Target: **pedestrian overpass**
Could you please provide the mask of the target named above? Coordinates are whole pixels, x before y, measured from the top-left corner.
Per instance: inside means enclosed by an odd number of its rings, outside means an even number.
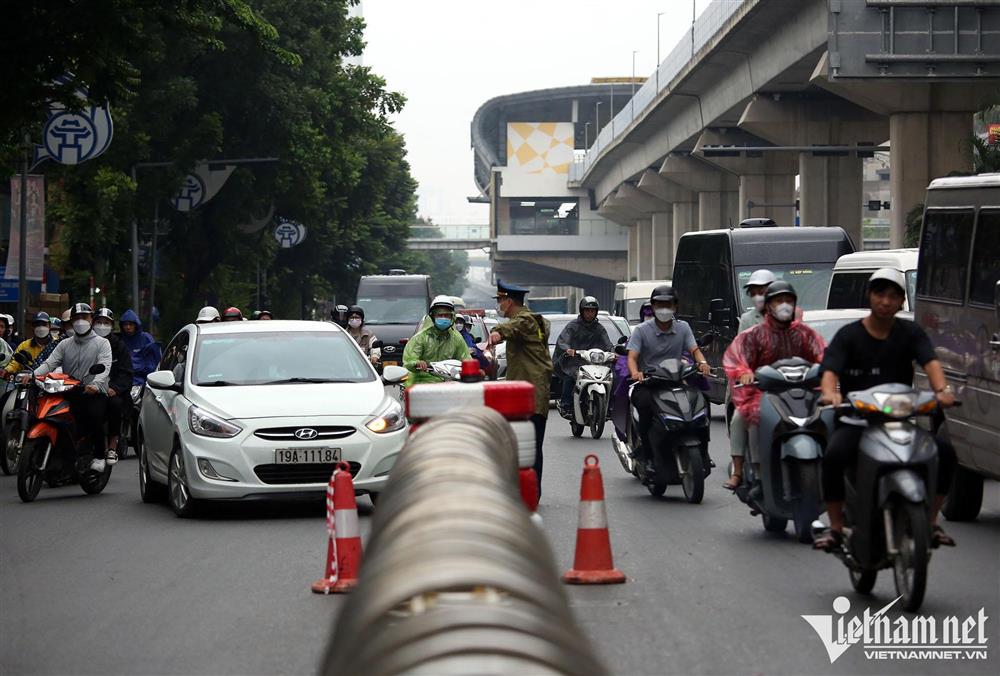
[[[463,250],[482,249],[491,247],[490,226],[486,224],[478,225],[420,225],[410,225],[410,236],[407,240],[407,248],[414,250]]]

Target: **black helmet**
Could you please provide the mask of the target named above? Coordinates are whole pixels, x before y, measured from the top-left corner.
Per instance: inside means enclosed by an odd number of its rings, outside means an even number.
[[[101,307],[95,314],[95,319],[100,318],[106,318],[113,323],[115,318],[114,317],[113,311],[106,307]]]
[[[585,296],[580,300],[578,308],[581,315],[584,309],[590,309],[599,310],[599,302],[595,297],[591,296]]]
[[[365,316],[364,310],[361,306],[357,305],[352,305],[348,308],[347,315],[349,316],[352,314],[359,314],[362,320],[364,320]]]
[[[773,298],[779,295],[786,294],[790,294],[797,300],[797,294],[793,286],[788,282],[781,279],[770,284],[765,295],[765,302],[769,302]]]
[[[37,313],[32,320],[32,324],[35,325],[42,324],[49,325],[52,318],[46,312],[42,311]]]
[[[93,311],[90,305],[86,303],[77,303],[72,306],[71,312],[71,317],[80,314],[88,314],[93,315]]]
[[[670,284],[655,287],[650,296],[650,303],[659,301],[662,302],[678,302],[678,298]]]

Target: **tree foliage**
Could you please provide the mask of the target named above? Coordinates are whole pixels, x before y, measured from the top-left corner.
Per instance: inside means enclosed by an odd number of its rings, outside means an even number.
[[[402,139],[388,119],[404,105],[404,96],[387,90],[384,81],[368,68],[348,63],[363,47],[363,21],[348,16],[349,0],[294,2],[274,0],[185,0],[174,3],[149,3],[138,0],[96,0],[86,3],[64,0],[50,3],[18,3],[9,8],[6,26],[26,53],[5,67],[16,89],[0,123],[3,148],[9,159],[21,129],[31,128],[36,140],[50,97],[72,102],[72,94],[50,87],[52,76],[71,71],[95,101],[110,100],[115,122],[115,139],[104,156],[76,166],[41,165],[49,184],[51,263],[61,269],[69,291],[79,298],[92,274],[116,309],[130,305],[130,223],[138,218],[143,248],[142,287],[149,287],[152,216],[158,209],[160,238],[156,299],[164,328],[171,330],[191,319],[203,302],[248,309],[255,304],[258,270],[267,281],[263,301],[279,317],[307,316],[315,298],[352,297],[359,275],[381,271],[407,259],[429,270],[434,263],[414,259],[404,244],[415,215],[415,189]],[[238,166],[221,191],[203,207],[185,214],[172,210],[167,201],[199,159],[277,157],[277,163]],[[278,249],[269,227],[248,235],[240,226],[273,207],[275,214],[307,225],[306,242],[289,250]],[[171,160],[169,168],[136,168],[136,182],[130,177],[133,164]]]

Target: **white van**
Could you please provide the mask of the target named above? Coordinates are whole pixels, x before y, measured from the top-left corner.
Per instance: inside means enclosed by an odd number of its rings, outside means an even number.
[[[827,309],[868,308],[867,289],[868,280],[871,274],[881,268],[893,268],[903,273],[906,280],[906,300],[903,310],[909,312],[913,312],[917,278],[918,248],[855,252],[842,256],[836,261],[831,279],[827,302]]]
[[[654,288],[661,285],[670,284],[671,280],[653,280],[647,281],[620,282],[616,284],[614,302],[613,315],[625,317],[630,325],[639,324],[639,314],[642,304],[647,302]]]

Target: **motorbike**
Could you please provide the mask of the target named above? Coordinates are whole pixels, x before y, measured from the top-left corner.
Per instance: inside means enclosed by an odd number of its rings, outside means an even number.
[[[757,430],[760,477],[756,476],[751,461],[744,462],[742,482],[735,492],[736,496],[751,508],[751,515],[761,514],[765,530],[772,532],[785,532],[788,521],[792,521],[799,542],[812,543],[812,523],[824,510],[821,499],[820,483],[822,455],[833,414],[831,409],[819,406],[820,366],[799,358],[789,358],[759,368],[755,374],[755,385],[761,390],[760,421]]]
[[[574,390],[572,410],[563,415],[569,421],[573,436],[578,437],[582,436],[584,429],[589,427],[593,438],[598,439],[602,437],[608,414],[613,377],[611,365],[617,357],[614,353],[596,349],[578,351],[575,355],[583,361],[577,370]]]
[[[31,502],[36,498],[44,480],[49,486],[77,482],[86,494],[99,494],[106,486],[111,475],[112,465],[107,465],[102,473],[90,469],[93,454],[78,455],[77,448],[84,440],[78,438],[75,421],[66,397],[72,391],[83,386],[81,382],[61,373],[51,373],[44,376],[33,376],[28,382],[39,391],[36,417],[28,432],[18,469],[17,484],[18,495],[23,502]],[[98,364],[90,368],[90,374],[96,375],[106,370],[103,365]]]
[[[3,410],[4,451],[0,459],[4,474],[13,474],[17,472],[26,434],[32,420],[33,402],[29,395],[31,386],[25,382],[9,383],[13,389],[5,399]],[[20,351],[14,354],[14,359],[23,367],[27,367],[30,362],[30,354]]]
[[[896,591],[906,612],[918,612],[925,594],[928,567],[931,556],[931,501],[936,492],[938,457],[934,436],[916,424],[916,417],[936,415],[939,405],[933,392],[920,391],[903,384],[890,383],[847,394],[847,403],[840,408],[849,410],[857,417],[841,420],[864,426],[855,463],[845,474],[844,538],[840,547],[832,551],[848,569],[852,586],[860,594],[870,594],[880,570],[892,567]],[[825,526],[816,520],[813,524],[814,535],[819,535]]]
[[[703,499],[705,478],[711,473],[711,461],[708,454],[710,419],[709,403],[704,394],[692,381],[699,375],[696,365],[686,360],[666,359],[655,368],[644,372],[644,381],[631,384],[629,395],[637,387],[653,388],[654,418],[649,434],[650,449],[644,457],[636,452],[641,443],[638,430],[638,413],[630,403],[625,430],[618,430],[612,441],[615,452],[623,466],[641,480],[651,495],[660,496],[664,494],[668,485],[681,485],[687,502],[697,504]]]
[[[145,383],[138,385],[132,385],[129,391],[129,401],[131,405],[126,408],[122,417],[122,429],[119,435],[119,441],[117,451],[120,460],[125,458],[129,448],[138,449],[138,425],[140,408],[145,388]]]
[[[461,381],[461,374],[462,362],[455,359],[450,359],[434,362],[429,362],[427,372],[438,376],[447,381]]]

